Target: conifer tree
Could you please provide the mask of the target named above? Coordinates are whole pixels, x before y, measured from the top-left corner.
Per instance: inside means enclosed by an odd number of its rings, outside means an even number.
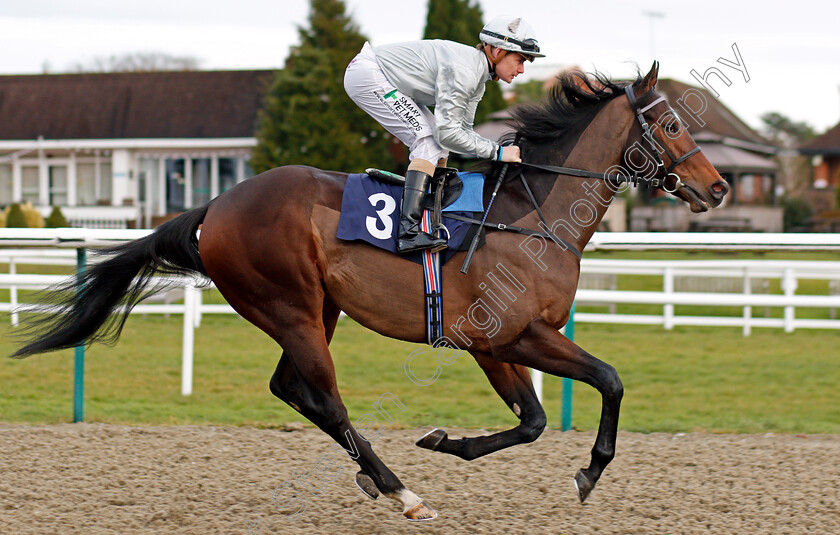
[[[478,3],[471,4],[469,0],[429,0],[429,6],[423,39],[444,39],[472,46],[480,42],[479,34],[484,25],[482,9]],[[503,97],[499,82],[488,82],[485,87],[485,93],[476,111],[475,124],[481,124],[489,114],[507,107]]]
[[[51,212],[45,222],[45,228],[61,228],[70,226],[66,218],[58,206],[54,206]]]
[[[277,72],[265,98],[264,107],[260,114],[256,134],[258,145],[254,148],[250,164],[257,173],[281,165],[302,164],[333,170],[360,172],[371,166],[391,169],[396,164],[388,149],[389,135],[348,97],[343,87],[343,77],[347,64],[361,49],[366,39],[347,14],[343,0],[311,0],[308,28],[299,27],[300,44],[291,49],[283,70]]]
[[[19,203],[14,203],[10,205],[6,219],[6,228],[28,228],[27,220]]]

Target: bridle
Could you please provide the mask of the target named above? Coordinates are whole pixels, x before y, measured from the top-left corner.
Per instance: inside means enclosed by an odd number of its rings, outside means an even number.
[[[665,97],[661,96],[641,109],[632,88],[629,84],[624,88],[630,105],[642,129],[642,136],[647,142],[650,148],[657,166],[657,170],[652,177],[640,176],[637,169],[632,176],[600,173],[573,168],[521,162],[517,165],[539,169],[550,172],[586,178],[594,178],[619,184],[628,182],[634,186],[644,182],[651,187],[659,188],[671,194],[675,193],[684,186],[679,176],[673,172],[676,167],[701,150],[698,146],[679,157],[675,157],[652,129],[643,114],[659,103],[665,101]],[[667,169],[660,155],[658,147],[661,147],[671,162]],[[671,176],[676,180],[674,186],[671,190],[666,186],[666,182]],[[663,170],[665,174],[664,178],[660,176]]]
[[[635,113],[643,132],[642,136],[649,144],[657,165],[657,175],[660,169],[665,169],[665,177],[662,181],[661,188],[669,193],[673,193],[680,189],[683,185],[679,175],[673,172],[674,168],[695,154],[701,151],[701,147],[697,146],[677,159],[667,147],[650,127],[645,118],[644,113],[659,103],[666,100],[664,96],[661,96],[643,108],[639,108],[632,86],[628,85],[625,90],[628,100]],[[658,147],[661,147],[672,162],[666,169],[664,163],[659,153]],[[673,190],[668,190],[665,185],[665,181],[672,176],[675,178],[675,185]]]

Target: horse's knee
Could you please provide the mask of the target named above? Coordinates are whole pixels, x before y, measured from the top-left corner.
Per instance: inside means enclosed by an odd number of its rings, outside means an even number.
[[[617,372],[614,367],[608,364],[604,364],[602,376],[603,378],[601,391],[604,396],[616,402],[620,402],[623,397],[624,390],[622,382]]]
[[[283,398],[282,394],[282,390],[277,382],[273,376],[269,383],[269,389],[274,396],[281,399]]]
[[[520,425],[522,436],[523,443],[530,443],[535,441],[543,432],[547,424],[546,416],[543,410],[540,413],[531,418],[526,421],[523,421]]]

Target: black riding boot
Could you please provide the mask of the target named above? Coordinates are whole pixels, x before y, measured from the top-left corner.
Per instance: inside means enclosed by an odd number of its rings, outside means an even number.
[[[428,233],[421,231],[420,225],[422,214],[422,209],[421,205],[429,186],[431,178],[428,174],[418,170],[407,170],[405,177],[405,187],[402,199],[399,229],[398,252],[404,254],[421,250],[430,249],[435,252],[446,248],[446,240],[442,238],[436,238]]]

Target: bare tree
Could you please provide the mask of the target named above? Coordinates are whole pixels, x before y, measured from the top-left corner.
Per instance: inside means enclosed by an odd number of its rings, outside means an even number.
[[[119,72],[181,71],[199,70],[200,62],[197,58],[185,56],[176,56],[159,52],[137,52],[119,55],[99,56],[87,63],[77,63],[70,68],[69,72],[86,73]]]

